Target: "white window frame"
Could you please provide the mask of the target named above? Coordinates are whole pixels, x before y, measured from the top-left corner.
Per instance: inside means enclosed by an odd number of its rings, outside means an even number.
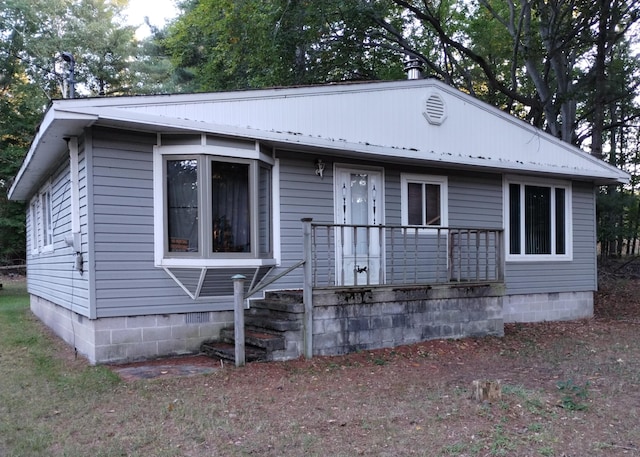
[[[506,254],[505,258],[507,262],[533,262],[556,261],[573,261],[572,190],[572,186],[570,181],[542,179],[514,176],[505,176],[503,183],[503,204],[505,243],[504,248]],[[547,187],[552,189],[550,207],[551,205],[551,248],[552,254],[528,254],[524,253],[526,243],[525,234],[525,212],[520,210],[520,240],[521,254],[510,254],[510,240],[513,235],[510,231],[510,201],[509,186],[512,184],[520,185],[520,205],[522,210],[525,196],[524,186]],[[555,254],[556,246],[556,236],[555,191],[558,187],[565,190],[565,254]]]
[[[401,224],[408,227],[408,184],[411,183],[434,185],[440,186],[440,224],[436,225],[422,225],[416,226],[427,232],[448,227],[448,178],[445,176],[403,173],[401,176]]]
[[[31,248],[30,250],[32,254],[38,254],[40,250],[39,219],[39,211],[40,199],[38,194],[32,198],[29,208],[30,214],[30,222]]]
[[[47,183],[32,199],[29,206],[30,218],[31,254],[34,255],[51,252],[53,251],[53,217],[52,202],[53,194],[51,184]]]
[[[275,229],[273,221],[278,207],[274,199],[276,183],[276,161],[262,151],[259,143],[255,142],[254,150],[243,147],[234,148],[232,143],[227,141],[225,145],[207,145],[207,137],[202,135],[202,145],[173,145],[167,146],[155,145],[154,152],[154,262],[156,267],[210,267],[214,268],[233,267],[256,267],[276,264],[276,244]],[[252,227],[258,227],[257,202],[255,198],[255,189],[253,183],[257,181],[260,161],[272,166],[271,213],[272,253],[269,258],[259,257],[258,235],[252,236],[252,252],[241,255],[230,253],[211,255],[205,252],[207,244],[202,240],[202,226],[208,217],[201,217],[200,228],[199,255],[178,255],[168,253],[165,241],[166,225],[165,161],[181,157],[188,158],[196,157],[214,161],[218,158],[222,161],[250,163],[250,188],[252,203],[251,221]],[[200,202],[200,211],[205,211],[210,202],[208,197],[204,202]],[[199,176],[204,176],[202,167],[199,163]],[[205,185],[203,192],[210,187]]]
[[[53,227],[52,192],[51,187],[49,184],[40,194],[41,223],[42,237],[41,235],[42,245],[41,252],[49,252],[53,251]]]

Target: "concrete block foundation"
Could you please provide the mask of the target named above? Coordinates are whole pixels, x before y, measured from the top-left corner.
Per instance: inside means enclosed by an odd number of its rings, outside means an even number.
[[[584,291],[582,292],[562,292],[510,295],[504,296],[503,307],[503,318],[505,323],[522,322],[534,322],[572,320],[593,317],[594,297],[593,291]]]
[[[188,319],[189,314],[170,314],[127,317],[103,318],[92,320],[37,296],[31,295],[31,311],[46,325],[93,364],[117,363],[199,352],[200,346],[204,340],[219,337],[221,329],[233,325],[233,311],[205,313],[204,318],[200,312],[197,319]]]
[[[472,336],[500,336],[504,335],[502,314],[503,286],[496,284],[458,285],[453,286],[354,288],[314,292],[313,351],[314,355],[339,355],[361,350],[367,350],[404,345],[439,338],[460,338]]]

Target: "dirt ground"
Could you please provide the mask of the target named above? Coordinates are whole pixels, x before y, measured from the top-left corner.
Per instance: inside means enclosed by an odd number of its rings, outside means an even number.
[[[324,357],[286,362],[254,363],[239,369],[216,360],[199,357],[182,360],[192,366],[211,368],[208,375],[184,377],[167,381],[172,390],[188,391],[205,385],[211,394],[202,401],[220,403],[221,424],[215,433],[203,426],[199,431],[200,449],[184,455],[446,455],[469,456],[501,455],[518,456],[599,456],[640,455],[640,260],[626,265],[618,263],[602,268],[600,290],[596,298],[594,318],[579,321],[530,324],[507,324],[504,338],[438,340],[397,348],[363,352],[337,357]],[[503,397],[488,404],[471,399],[473,380],[500,380]],[[180,359],[155,362],[163,365],[163,378],[172,377],[171,364],[181,364]]]

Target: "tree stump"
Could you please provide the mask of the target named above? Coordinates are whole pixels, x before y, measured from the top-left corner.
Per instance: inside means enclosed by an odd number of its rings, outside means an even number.
[[[474,380],[472,383],[472,398],[479,402],[492,402],[501,399],[501,381],[499,380],[494,381],[478,380]]]

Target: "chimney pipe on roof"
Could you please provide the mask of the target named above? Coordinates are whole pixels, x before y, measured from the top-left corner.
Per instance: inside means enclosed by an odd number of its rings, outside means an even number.
[[[420,79],[424,78],[422,77],[423,66],[420,60],[416,58],[412,58],[407,61],[404,69],[407,74],[407,79],[411,80]]]

